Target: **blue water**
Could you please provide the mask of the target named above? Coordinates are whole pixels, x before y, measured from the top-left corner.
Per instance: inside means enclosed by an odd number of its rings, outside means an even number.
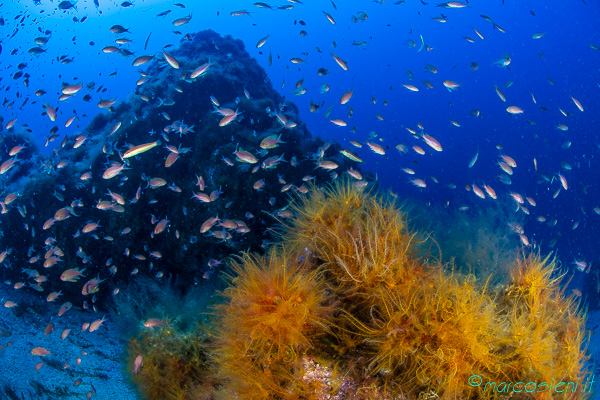
[[[275,87],[287,100],[297,103],[302,121],[314,135],[337,142],[363,159],[362,169],[373,172],[382,188],[424,207],[469,213],[479,209],[493,210],[497,201],[508,212],[505,222],[521,223],[529,244],[545,253],[556,252],[568,277],[573,276],[568,290],[579,289],[591,310],[598,308],[600,253],[597,245],[600,234],[600,137],[597,130],[600,123],[600,8],[595,1],[558,1],[472,0],[466,8],[450,9],[419,1],[335,1],[305,1],[301,4],[279,1],[272,6],[294,5],[291,10],[273,10],[255,7],[252,1],[185,1],[185,9],[169,1],[135,1],[133,6],[123,8],[120,1],[77,1],[76,9],[58,10],[59,1],[26,1],[1,3],[0,13],[5,25],[0,27],[0,76],[2,128],[12,118],[29,127],[31,140],[42,148],[52,126],[59,125],[61,135],[83,129],[99,111],[97,95],[91,102],[85,102],[81,93],[63,104],[56,101],[63,82],[92,82],[107,89],[100,97],[124,101],[136,88],[137,68],[131,66],[132,57],[102,53],[102,47],[113,45],[115,37],[127,37],[134,42],[123,46],[137,55],[158,54],[167,43],[177,46],[182,35],[208,28],[242,40],[251,56],[256,58]],[[500,182],[499,155],[510,155],[517,163],[510,185]],[[464,186],[476,184],[481,189],[485,183],[495,189],[499,200],[478,198]],[[440,142],[444,150],[438,153],[405,128],[430,135]],[[52,32],[43,54],[33,55],[26,53],[46,31]],[[510,192],[534,198],[536,207],[524,202],[530,214],[518,210]],[[43,114],[45,101],[59,108],[56,124]],[[30,75],[27,88],[22,78],[12,79],[20,62],[28,64],[22,71]],[[385,147],[385,156],[370,152],[365,143],[369,140]],[[191,14],[190,23],[175,28],[171,21]],[[121,36],[108,31],[116,23],[130,30]],[[306,94],[294,95],[295,83],[302,79]],[[343,70],[332,57],[332,53],[347,61],[348,71]],[[448,79],[461,85],[451,92],[441,83]],[[512,61],[506,68],[495,64],[507,53]],[[339,97],[353,89],[351,101],[341,106]],[[75,112],[79,117],[69,129],[62,126]],[[425,180],[427,188],[419,188],[409,182],[416,178]],[[522,108],[523,114],[511,115],[505,110],[510,106]],[[329,119],[344,119],[347,127],[334,126]],[[576,260],[587,264],[585,273],[574,268]],[[420,145],[427,154],[418,156],[410,147]],[[47,155],[60,143],[60,139],[41,151]],[[568,181],[568,190],[562,189],[559,173]],[[394,148],[401,143],[409,150],[405,155]],[[366,146],[358,150],[348,141],[356,140]],[[248,10],[251,15],[231,16],[237,10]],[[363,21],[352,20],[362,11],[368,17]],[[317,112],[309,112],[311,102],[321,105]],[[519,245],[519,235],[510,232],[510,240]],[[506,95],[506,103],[499,98],[495,85]],[[504,33],[480,15],[491,17]],[[266,45],[256,48],[257,42],[267,35]],[[426,71],[425,64],[434,65],[438,73]],[[415,85],[420,91],[412,92],[402,85]],[[323,67],[330,73],[321,77],[316,72]],[[73,61],[65,65],[57,58],[64,56]],[[289,62],[294,56],[306,61],[299,64]],[[571,97],[577,98],[585,111],[580,111]],[[407,175],[401,168],[412,168],[416,175]],[[48,94],[38,97],[33,94],[43,88]],[[471,169],[469,163],[477,152],[478,160]],[[329,92],[321,93],[322,84],[328,84]],[[331,14],[336,23],[329,22],[324,12]],[[167,16],[157,17],[164,10],[173,10]],[[538,40],[531,37],[536,33],[544,33]],[[431,90],[421,83],[431,81]],[[352,44],[364,40],[364,47]],[[556,126],[567,125],[566,132]]]

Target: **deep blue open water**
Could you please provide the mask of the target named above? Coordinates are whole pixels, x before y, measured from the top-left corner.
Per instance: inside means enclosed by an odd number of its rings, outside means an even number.
[[[26,275],[16,276],[35,253],[43,257],[45,233],[40,225],[59,208],[44,201],[58,191],[69,202],[80,196],[58,170],[62,139],[67,136],[70,148],[79,134],[100,135],[90,124],[96,115],[112,112],[98,107],[99,100],[129,101],[144,89],[135,83],[146,66],[134,67],[131,62],[140,55],[155,56],[154,64],[187,40],[186,35],[208,29],[242,41],[248,53],[266,73],[263,82],[276,90],[283,101],[297,104],[297,122],[314,136],[337,143],[364,161],[353,164],[369,175],[381,192],[390,192],[414,211],[414,227],[446,232],[439,239],[441,246],[474,241],[473,256],[456,260],[503,278],[502,260],[493,265],[478,257],[493,250],[511,258],[519,251],[554,255],[567,283],[567,294],[576,293],[592,313],[600,308],[600,71],[600,5],[594,0],[556,1],[474,0],[456,5],[415,0],[397,1],[312,0],[267,2],[270,9],[250,1],[105,1],[3,1],[0,5],[0,162],[9,161],[12,146],[27,142],[26,150],[14,157],[15,165],[0,177],[2,196],[23,191],[40,176],[56,178],[56,186],[35,198],[17,199],[0,218],[0,251],[8,250],[0,271],[8,289]],[[168,109],[157,106],[154,115],[166,110],[188,125],[202,126],[203,122],[185,118],[196,105],[176,103]],[[228,99],[216,83],[211,90],[197,94],[209,108],[210,95],[235,107],[244,94],[242,90]],[[58,100],[64,85],[80,83],[84,88],[67,101]],[[78,176],[88,169],[86,157],[68,160]],[[163,198],[157,220],[176,213]],[[86,153],[101,153],[100,140],[84,143]],[[82,209],[79,226],[100,219]],[[145,142],[124,137],[115,149]],[[43,296],[60,289],[58,275],[49,277],[58,284],[37,295]],[[134,111],[126,115],[130,122],[150,117]],[[227,54],[215,45],[220,58],[235,60],[236,53]],[[144,250],[170,251],[150,241]],[[57,110],[56,121],[50,120],[45,104]],[[19,221],[17,205],[27,208],[27,217]],[[223,250],[200,259],[203,266],[209,258],[225,256]],[[75,239],[75,229],[53,235]],[[128,31],[116,35],[109,28],[119,24]],[[106,190],[101,185],[91,198],[96,202]],[[154,103],[165,99],[156,91],[148,94]],[[370,150],[367,142],[381,146],[384,155]],[[221,135],[223,145],[233,142],[230,133]],[[190,16],[189,22],[176,26],[173,20]],[[352,90],[351,100],[340,105],[341,97]],[[600,322],[591,318],[588,328],[592,333]],[[138,182],[129,189],[127,200],[133,199]],[[196,180],[191,169],[182,181]],[[171,87],[180,85],[177,75],[172,75]],[[118,51],[110,54],[102,50],[113,45]],[[135,268],[121,260],[122,271]],[[158,211],[148,208],[144,221]],[[106,261],[92,255],[92,265]],[[39,235],[29,243],[33,226]],[[58,137],[46,145],[47,138],[56,133]],[[597,352],[589,366],[596,369]],[[45,38],[46,44],[36,44],[35,38]],[[76,117],[68,128],[64,125],[71,116]],[[198,239],[185,237],[190,247]],[[72,257],[80,246],[72,242]],[[219,136],[210,143],[219,149]],[[136,176],[152,172],[136,169]],[[132,42],[116,44],[118,37]],[[334,55],[345,63],[345,69],[335,60]],[[160,140],[158,133],[145,141]],[[211,58],[197,60],[198,67]],[[254,82],[247,89],[251,99]],[[361,142],[362,149],[349,142]],[[259,246],[262,236],[252,246]]]

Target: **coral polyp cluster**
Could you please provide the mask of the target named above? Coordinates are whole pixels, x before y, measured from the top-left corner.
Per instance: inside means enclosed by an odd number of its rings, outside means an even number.
[[[381,287],[395,289],[401,286],[408,291],[415,278],[432,273],[430,268],[422,263],[415,263],[417,234],[409,231],[405,215],[390,201],[377,197],[354,185],[345,182],[332,185],[324,189],[314,188],[308,197],[301,198],[291,206],[297,217],[284,225],[281,230],[282,242],[299,254],[308,254],[314,258],[313,262],[327,270],[338,296],[355,302],[365,297],[375,296]]]
[[[499,320],[492,298],[478,287],[473,276],[466,277],[462,281],[453,275],[446,276],[439,274],[432,288],[435,292],[429,295],[420,288],[405,298],[399,291],[384,290],[381,306],[375,306],[371,321],[354,320],[361,333],[365,338],[364,343],[373,351],[368,369],[389,383],[393,383],[413,393],[432,390],[447,398],[470,398],[477,389],[468,385],[468,378],[475,374],[487,381],[492,381],[499,376],[499,369],[502,365],[502,356],[489,347],[499,335]]]
[[[223,293],[227,303],[216,307],[217,312],[223,315],[221,322],[222,335],[219,341],[240,341],[248,354],[255,354],[262,359],[292,357],[303,349],[312,347],[311,343],[319,334],[327,331],[332,317],[334,308],[329,302],[323,281],[318,270],[308,269],[306,265],[274,248],[267,257],[260,257],[248,254],[241,256],[238,262],[230,263],[235,276],[228,276],[231,284]]]
[[[334,308],[332,296],[327,295],[323,281],[318,270],[310,269],[303,263],[276,248],[265,258],[244,253],[237,262],[231,262],[232,272],[236,275],[227,277],[231,284],[223,293],[226,303],[218,306],[214,309],[220,316],[215,343],[216,353],[221,372],[226,376],[244,375],[261,365],[260,371],[254,371],[254,382],[271,365],[281,363],[298,363],[302,354],[315,347],[318,337],[328,332],[333,315]],[[231,379],[233,383],[239,380]]]
[[[236,262],[231,262],[232,272],[236,275],[227,277],[231,284],[223,293],[227,302],[216,307],[215,311],[220,315],[215,342],[215,354],[220,374],[245,392],[251,391],[261,393],[267,388],[280,387],[283,380],[290,384],[297,378],[294,365],[300,366],[301,356],[317,346],[319,337],[328,332],[334,309],[331,296],[327,295],[319,270],[307,268],[307,264],[289,256],[285,251],[274,248],[266,258],[244,253]],[[283,365],[287,366],[284,371],[278,368]]]
[[[194,389],[191,384],[188,398],[285,399],[410,399],[437,398],[448,399],[544,398],[586,399],[589,392],[542,391],[534,394],[498,391],[487,387],[505,382],[582,382],[590,375],[586,368],[585,312],[574,298],[566,296],[554,261],[535,254],[520,254],[513,264],[511,277],[500,285],[491,286],[492,279],[480,280],[473,274],[462,275],[456,265],[442,265],[430,252],[431,240],[409,229],[407,217],[395,204],[347,181],[342,181],[323,189],[314,187],[308,196],[297,198],[291,205],[296,217],[279,227],[280,243],[269,249],[266,256],[244,254],[229,263],[231,272],[226,277],[227,287],[221,294],[222,303],[214,306],[212,324],[202,354],[206,356],[201,383]],[[473,383],[472,376],[477,376],[480,384]]]
[[[581,375],[587,358],[585,354],[585,311],[578,306],[578,301],[573,297],[565,297],[564,288],[560,284],[563,275],[553,276],[551,267],[555,262],[548,262],[548,257],[542,259],[537,253],[526,257],[522,257],[516,261],[511,277],[512,282],[502,299],[508,310],[507,316],[509,320],[507,333],[510,337],[510,359],[506,362],[513,369],[518,369],[531,381],[550,381],[557,378],[557,373],[573,378]]]

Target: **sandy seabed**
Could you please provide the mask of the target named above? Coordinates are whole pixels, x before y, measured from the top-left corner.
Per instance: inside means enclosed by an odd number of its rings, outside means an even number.
[[[88,392],[95,391],[91,399],[131,400],[140,398],[123,365],[125,343],[120,341],[118,332],[109,315],[87,311],[74,307],[58,318],[58,310],[63,302],[46,303],[41,298],[22,289],[17,291],[3,284],[0,289],[0,400],[12,400],[13,396],[17,399],[85,399]],[[600,380],[600,310],[589,313],[588,328],[597,331],[591,337],[589,345],[590,362],[596,376]],[[104,318],[106,319],[95,332],[82,331],[82,325]],[[43,357],[32,355],[31,350],[36,347],[43,347],[51,353]],[[593,390],[592,400],[600,400],[600,381]],[[7,300],[15,302],[17,306],[10,308],[3,307]],[[54,329],[48,334],[44,334],[49,323],[54,324]],[[65,339],[61,339],[61,335],[66,328],[71,330]],[[44,363],[37,371],[35,366],[40,363]]]
[[[119,334],[109,316],[80,309],[75,306],[58,318],[58,311],[64,301],[60,299],[53,303],[46,303],[38,296],[26,292],[26,289],[15,290],[3,284],[0,288],[0,391],[0,400],[11,400],[13,394],[19,399],[85,399],[88,392],[94,392],[92,399],[128,400],[139,398],[135,388],[128,378],[122,362],[124,355],[124,344],[119,341]],[[86,322],[90,323],[103,317],[107,318],[95,332],[82,331],[82,325]],[[36,347],[43,347],[51,353],[43,357],[32,355],[31,350]],[[17,306],[10,308],[3,307],[7,300],[15,302]],[[44,334],[49,323],[54,324],[53,332]],[[61,335],[65,329],[71,329],[66,339],[61,339]],[[37,371],[35,365],[44,363]],[[70,364],[65,369],[65,363]]]

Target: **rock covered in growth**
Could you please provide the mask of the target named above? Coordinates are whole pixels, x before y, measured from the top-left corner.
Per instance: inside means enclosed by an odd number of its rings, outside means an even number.
[[[5,279],[15,282],[24,281],[44,294],[61,291],[64,298],[78,305],[94,296],[97,302],[127,281],[141,275],[162,279],[172,276],[183,287],[212,278],[224,257],[242,250],[262,251],[269,239],[267,228],[278,218],[289,218],[292,214],[286,209],[289,192],[306,192],[309,182],[326,182],[343,172],[347,161],[338,152],[340,146],[313,139],[299,119],[296,107],[286,102],[272,87],[264,71],[245,51],[242,42],[209,30],[190,35],[177,47],[164,54],[177,59],[180,69],[173,68],[166,59],[156,59],[139,67],[144,80],[126,100],[112,105],[93,119],[86,129],[68,138],[47,158],[27,148],[28,161],[20,163],[7,173],[6,191],[20,194],[0,218],[2,231],[15,230],[14,235],[4,237],[4,245],[12,250],[5,261]],[[145,144],[151,144],[146,151],[130,157],[126,150]],[[339,167],[332,170],[314,167],[323,159],[334,162]],[[79,278],[61,279],[65,271],[71,277],[73,270],[83,271]],[[207,67],[205,73],[191,79],[192,72],[203,66]],[[45,280],[36,283],[36,275],[43,275]],[[27,266],[27,273],[16,266]]]
[[[497,399],[509,382],[534,382],[542,398],[587,399],[590,391],[555,393],[550,386],[557,382],[586,382],[591,375],[586,368],[585,314],[573,296],[565,296],[554,263],[535,254],[521,255],[513,264],[511,277],[503,285],[493,286],[473,275],[460,275],[453,268],[429,263],[431,256],[420,258],[419,236],[407,228],[407,215],[391,203],[345,180],[325,189],[314,187],[309,195],[291,205],[297,216],[280,229],[281,243],[270,248],[266,258],[247,254],[231,264],[235,274],[227,279],[230,286],[223,291],[224,303],[215,307],[213,326],[203,335],[182,333],[192,343],[206,338],[194,347],[208,362],[195,374],[203,379],[179,391],[180,396],[203,399],[321,399],[388,398]],[[170,347],[148,349],[149,358],[156,358],[155,352],[170,353]],[[516,399],[533,399],[531,394],[514,392]],[[138,379],[143,391],[154,382]]]

